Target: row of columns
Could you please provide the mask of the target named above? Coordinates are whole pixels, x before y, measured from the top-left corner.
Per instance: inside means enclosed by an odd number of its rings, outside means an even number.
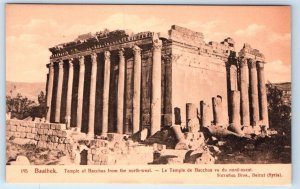
[[[235,89],[232,90],[231,95],[231,103],[232,111],[231,115],[232,117],[231,122],[235,123],[239,123],[240,112],[241,114],[241,124],[244,126],[258,126],[260,122],[268,128],[268,115],[267,100],[265,83],[264,74],[264,63],[260,61],[256,61],[252,59],[242,58],[239,65],[240,87],[240,92]],[[251,118],[252,122],[250,124],[250,109],[251,111]],[[236,100],[240,97],[240,101]],[[248,103],[251,102],[251,104]],[[241,109],[238,108],[241,107]]]
[[[151,125],[150,134],[152,135],[159,131],[161,126],[161,54],[162,42],[156,39],[153,43],[153,55],[152,78],[151,121]],[[142,62],[141,59],[141,48],[135,45],[133,48],[134,62],[133,72],[134,76],[133,87],[133,133],[140,131],[141,85]],[[57,94],[57,98],[52,100],[54,74],[53,61],[49,65],[49,76],[47,90],[47,105],[49,108],[45,119],[50,123],[50,115],[51,111],[55,111],[55,122],[60,122],[60,115],[62,94],[63,76],[63,62],[62,60],[58,62],[59,68],[58,75]],[[119,58],[119,70],[117,96],[117,127],[116,132],[123,135],[124,115],[124,102],[125,76],[125,71],[126,67],[125,60],[124,49],[120,49],[118,54]],[[106,135],[108,131],[109,98],[110,76],[110,66],[111,64],[109,51],[105,51],[104,54],[103,102],[102,121],[102,135]],[[89,98],[90,96],[89,109],[89,114],[88,135],[92,137],[94,136],[96,90],[97,76],[97,53],[91,53],[91,76]],[[85,71],[84,56],[79,56],[79,85],[78,83],[77,109],[76,113],[77,115],[76,129],[80,132],[82,127],[82,116],[84,96],[84,77]],[[70,128],[71,118],[71,108],[74,72],[74,68],[73,66],[74,60],[72,57],[69,61],[69,68],[66,108],[66,117],[65,121],[67,125],[67,128]],[[54,100],[56,103],[56,110],[51,110],[51,101]]]

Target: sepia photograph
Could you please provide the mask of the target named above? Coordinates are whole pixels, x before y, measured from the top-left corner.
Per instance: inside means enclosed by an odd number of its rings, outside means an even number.
[[[192,167],[194,172],[209,172],[216,166],[247,165],[246,169],[234,168],[216,174],[216,178],[236,177],[257,178],[277,177],[286,179],[281,173],[255,172],[254,168],[287,165],[286,173],[291,173],[291,6],[257,6],[151,5],[17,4],[6,4],[6,160],[7,174],[13,175],[15,171],[8,171],[22,166],[19,177],[29,172],[26,168],[34,166],[34,174],[56,172],[55,167],[89,167],[88,173],[99,173],[105,166],[117,166],[120,174],[122,166],[135,166],[126,172],[170,174],[188,171],[187,167]],[[75,169],[64,168],[63,174],[76,173]],[[163,168],[158,170],[152,166]],[[164,172],[164,166],[169,167]],[[108,172],[113,169],[102,170]]]

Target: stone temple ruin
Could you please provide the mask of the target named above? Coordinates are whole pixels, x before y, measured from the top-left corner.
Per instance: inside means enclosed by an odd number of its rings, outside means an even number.
[[[160,157],[162,153],[170,148],[180,150],[196,149],[203,145],[205,140],[202,131],[205,130],[215,136],[232,135],[238,136],[268,134],[268,119],[267,100],[264,73],[265,57],[259,50],[251,48],[250,44],[245,44],[239,52],[235,52],[235,41],[231,38],[227,38],[220,42],[205,42],[203,34],[173,24],[167,35],[151,32],[144,32],[133,34],[120,30],[110,31],[106,30],[95,34],[90,33],[78,36],[74,41],[58,45],[49,49],[52,54],[48,65],[49,71],[47,79],[47,101],[48,111],[46,117],[46,123],[37,123],[31,127],[37,129],[37,134],[45,138],[37,138],[41,147],[68,149],[72,151],[72,142],[87,145],[87,164],[109,164],[107,158],[103,160],[101,155],[97,156],[97,149],[112,145],[106,141],[121,141],[126,139],[125,145],[129,150],[131,140],[146,141],[154,145],[154,160]],[[170,130],[176,145],[161,145],[164,130]],[[21,127],[21,123],[13,123],[10,127]],[[124,143],[113,143],[115,149]],[[53,135],[54,131],[60,135]]]

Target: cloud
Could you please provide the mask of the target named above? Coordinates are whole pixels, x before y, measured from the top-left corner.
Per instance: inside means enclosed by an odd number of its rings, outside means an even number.
[[[257,24],[253,24],[249,25],[246,29],[237,30],[235,33],[235,35],[240,36],[246,36],[250,37],[254,36],[258,33],[266,29],[266,26]]]
[[[277,33],[273,33],[275,32],[271,33],[272,34],[268,35],[268,40],[273,43],[278,42],[286,41],[290,41],[291,37],[291,34],[289,33],[282,33],[284,34]]]
[[[289,65],[284,64],[282,60],[276,60],[269,62],[265,64],[265,73],[266,81],[275,82],[282,82],[291,81],[291,66]]]

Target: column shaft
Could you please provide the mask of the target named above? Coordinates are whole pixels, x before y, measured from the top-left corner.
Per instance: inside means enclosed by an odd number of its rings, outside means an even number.
[[[243,58],[240,62],[240,88],[241,106],[241,114],[242,122],[243,126],[250,126],[250,122],[249,107],[249,103],[248,84],[249,81],[248,76],[248,68],[247,59]]]
[[[141,83],[141,50],[138,46],[134,46],[133,48],[134,56],[134,64],[133,71],[134,79],[133,84],[134,82],[133,93],[133,134],[139,131],[140,129],[140,109]]]
[[[158,131],[160,130],[161,124],[161,57],[162,41],[157,39],[153,42],[153,56],[152,75],[152,90],[151,109],[151,129],[150,134],[153,135]]]
[[[231,118],[230,122],[235,125],[239,126],[241,125],[240,120],[240,91],[232,91],[231,90],[230,95],[231,101],[230,99],[231,105],[231,110],[232,110],[231,114]]]
[[[105,51],[104,54],[105,59],[104,62],[104,76],[103,93],[103,104],[102,121],[102,135],[106,135],[108,131],[108,126],[109,102],[109,94],[110,76],[110,53],[109,51]]]
[[[122,48],[119,52],[119,68],[118,83],[118,87],[117,106],[117,133],[122,134],[123,134],[123,124],[124,106],[124,97],[125,79],[125,62],[124,51]]]
[[[53,87],[53,82],[54,76],[53,78],[54,72],[53,64],[52,61],[49,65],[49,73],[48,78],[47,95],[47,106],[48,108],[46,116],[46,121],[49,122],[50,122],[51,108],[52,97]]]
[[[218,96],[219,97],[213,97],[212,101],[213,105],[213,113],[214,121],[215,125],[218,125],[223,124],[222,111],[222,98]]]
[[[82,117],[83,105],[83,101],[84,83],[85,71],[84,56],[80,56],[82,57],[79,57],[79,78],[77,102],[77,131],[79,131],[80,133],[82,126]]]
[[[69,67],[68,84],[67,93],[66,110],[66,121],[67,125],[66,123],[67,128],[70,128],[71,118],[71,108],[72,98],[73,82],[74,69],[73,66],[73,59],[70,59],[69,62]]]
[[[96,89],[97,70],[97,55],[98,54],[94,53],[92,54],[91,55],[92,67],[91,74],[90,89],[90,93],[89,110],[89,114],[88,131],[88,135],[92,137],[94,136],[94,129],[95,117],[95,113]]]
[[[250,78],[251,98],[251,103],[252,119],[252,126],[254,126],[258,125],[259,119],[259,111],[258,94],[258,80],[257,75],[256,62],[253,60],[249,59]]]
[[[268,114],[268,106],[267,99],[266,88],[264,74],[264,63],[262,62],[257,62],[257,66],[258,78],[259,82],[258,86],[260,97],[259,95],[260,100],[261,114],[261,118],[263,123],[267,128],[269,127]]]
[[[63,76],[63,62],[62,59],[59,63],[59,68],[58,79],[57,90],[56,105],[55,118],[55,122],[59,122],[61,121],[60,118],[61,103],[62,93]]]
[[[237,79],[237,69],[236,65],[231,65],[230,68],[230,90],[238,90]]]
[[[210,115],[209,115],[211,111],[210,112],[210,108],[209,106],[205,101],[201,101],[200,103],[201,113],[201,125],[202,127],[206,127],[211,125]]]

